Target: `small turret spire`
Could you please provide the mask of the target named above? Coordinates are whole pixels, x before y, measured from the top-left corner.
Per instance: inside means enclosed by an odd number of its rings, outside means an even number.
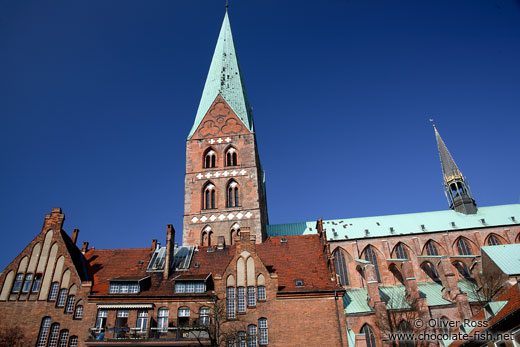
[[[435,133],[442,169],[445,193],[452,210],[466,214],[475,214],[477,211],[476,204],[466,179],[462,174],[455,162],[446,145],[440,135],[432,119],[430,119],[433,125]]]

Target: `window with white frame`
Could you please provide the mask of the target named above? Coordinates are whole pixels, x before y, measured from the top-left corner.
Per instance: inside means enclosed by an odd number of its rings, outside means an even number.
[[[247,289],[247,306],[251,307],[252,306],[256,306],[256,294],[255,287],[253,286],[248,286]]]
[[[192,282],[187,282],[186,285],[186,292],[190,293],[194,293],[195,291],[195,284]]]
[[[238,312],[245,312],[246,310],[246,302],[245,287],[238,287],[237,290],[237,306]]]
[[[64,307],[66,301],[67,293],[67,289],[63,289],[65,288],[59,290],[58,299],[57,297],[56,306],[59,307]]]
[[[259,334],[259,344],[262,345],[268,345],[268,330],[267,319],[265,318],[261,318],[258,320]]]
[[[27,274],[26,273],[25,278],[22,288],[22,293],[28,293],[30,289],[32,281],[33,275],[34,274]]]
[[[137,314],[137,321],[136,328],[137,328],[139,332],[145,332],[147,328],[148,318],[148,311],[144,310],[139,310]]]
[[[69,334],[69,330],[66,329],[62,329],[60,333],[58,343],[58,347],[67,347],[67,343]]]
[[[73,313],[74,309],[75,299],[75,295],[69,295],[67,299],[67,300],[65,308],[65,313]]]
[[[168,316],[169,312],[167,308],[162,308],[158,310],[158,329],[159,327],[161,331],[167,331],[168,327]]]
[[[232,339],[228,339],[226,343],[226,347],[236,347],[235,340],[234,338],[230,338]]]
[[[76,305],[76,307],[74,313],[74,319],[82,319],[83,315],[83,305]]]
[[[41,324],[39,333],[36,345],[36,347],[45,347],[46,345],[47,339],[49,332],[51,321],[50,317],[44,317]]]
[[[266,299],[266,293],[265,286],[258,286],[257,291],[257,296],[259,301],[265,301]]]
[[[226,294],[226,306],[227,318],[229,319],[233,319],[236,317],[235,308],[235,288],[233,287],[227,287]]]
[[[202,326],[209,326],[210,324],[210,309],[207,307],[201,307],[199,311],[199,325]]]
[[[204,293],[206,291],[206,287],[205,282],[201,281],[197,281],[199,282],[195,282],[195,293]]]
[[[206,286],[204,281],[192,281],[190,282],[180,281],[175,283],[175,292],[178,293],[204,293],[206,290]]]
[[[71,336],[69,340],[69,344],[68,347],[77,347],[78,341],[78,337],[76,336]]]
[[[255,325],[250,325],[248,326],[247,337],[248,347],[257,347],[257,326]]]
[[[108,315],[108,311],[106,310],[98,310],[97,314],[96,323],[95,327],[98,329],[103,329],[106,327],[106,323]]]
[[[38,292],[40,287],[42,275],[40,274],[36,274],[34,277],[33,283],[32,285],[31,292],[34,293]]]
[[[54,323],[51,325],[50,332],[47,347],[56,347],[57,345],[59,334],[59,330],[60,326],[58,323]]]
[[[58,282],[52,282],[51,286],[50,287],[48,298],[49,301],[53,301],[56,300],[57,294],[58,294],[59,284]]]
[[[190,309],[187,307],[182,307],[178,309],[178,317],[190,317]]]
[[[127,318],[129,313],[128,310],[118,310],[116,316],[118,318]]]
[[[23,282],[24,276],[24,274],[17,274],[11,292],[13,293],[17,293],[19,292]]]

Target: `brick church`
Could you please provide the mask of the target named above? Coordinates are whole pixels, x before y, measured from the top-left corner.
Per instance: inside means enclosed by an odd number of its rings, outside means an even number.
[[[20,346],[54,347],[77,346],[348,346],[375,347],[396,345],[411,346],[414,342],[389,338],[390,332],[415,331],[411,320],[446,322],[468,319],[489,307],[498,310],[492,298],[514,288],[517,272],[500,267],[501,246],[515,259],[520,253],[515,244],[520,242],[520,205],[478,207],[466,180],[434,125],[449,210],[422,213],[310,221],[288,224],[269,225],[265,178],[258,152],[253,118],[234,44],[227,12],[221,28],[194,123],[186,142],[185,202],[181,246],[174,243],[175,231],[170,224],[166,229],[166,240],[163,247],[154,239],[148,247],[129,249],[94,249],[86,242],[76,245],[79,229],[68,233],[64,230],[65,215],[60,208],[54,208],[45,216],[42,229],[33,240],[2,272],[0,278],[0,336],[17,340]],[[446,327],[439,324],[425,328],[424,332],[439,332]],[[447,346],[453,341],[444,338],[426,344]],[[484,291],[495,278],[492,296]]]

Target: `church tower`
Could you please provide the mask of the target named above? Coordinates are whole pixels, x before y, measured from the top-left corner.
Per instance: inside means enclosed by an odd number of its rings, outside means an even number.
[[[443,175],[445,193],[451,209],[464,214],[475,214],[477,210],[476,204],[466,179],[457,166],[440,135],[435,125],[433,124],[439,152]]]
[[[241,229],[249,229],[251,234],[256,236],[256,243],[262,242],[266,236],[267,215],[264,174],[259,159],[252,115],[235,49],[228,15],[226,11],[194,123],[187,139],[186,148],[185,209],[183,220],[183,245],[211,246],[223,241],[228,245],[233,244],[233,237],[239,234]]]

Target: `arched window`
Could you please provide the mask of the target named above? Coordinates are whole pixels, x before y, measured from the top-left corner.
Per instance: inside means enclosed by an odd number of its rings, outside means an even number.
[[[237,156],[237,152],[235,148],[231,147],[226,151],[226,166],[236,166],[238,165]]]
[[[226,206],[229,207],[236,207],[240,206],[239,201],[239,190],[238,183],[233,180],[228,183],[227,188],[227,195]]]
[[[399,339],[398,338],[399,343],[399,347],[412,347],[415,345],[414,344],[413,340],[407,339],[404,338],[405,334],[408,334],[412,332],[410,325],[407,321],[403,320],[399,323],[398,329],[399,333],[403,333],[398,335]]]
[[[426,244],[425,246],[426,254],[430,256],[438,256],[439,254],[438,249],[434,242],[431,240],[429,240]]]
[[[465,263],[461,262],[455,262],[453,264],[461,276],[467,279],[471,279],[471,272]]]
[[[395,246],[392,256],[392,257],[396,259],[409,259],[407,251],[404,245],[400,242]]]
[[[148,311],[146,310],[139,310],[137,313],[137,317],[136,328],[137,328],[139,332],[146,332],[147,327],[148,323]]]
[[[210,308],[206,307],[201,307],[199,310],[199,325],[202,326],[209,326],[210,324]]]
[[[248,342],[247,346],[250,347],[256,347],[257,345],[257,326],[252,324],[248,326],[247,337]]]
[[[240,235],[240,227],[238,223],[234,223],[231,228],[230,235],[230,244],[232,245],[234,241],[234,237]]]
[[[239,331],[237,335],[238,343],[238,347],[247,347],[247,335],[245,331]]]
[[[168,328],[168,320],[169,310],[166,308],[160,308],[158,311],[158,321],[157,326],[161,331],[166,332]]]
[[[203,193],[203,209],[215,209],[216,207],[216,198],[215,185],[210,182],[204,186]]]
[[[42,320],[38,337],[36,347],[45,347],[46,345],[47,339],[49,332],[51,321],[50,317],[44,317]]]
[[[440,334],[444,334],[451,335],[453,330],[450,326],[450,320],[446,317],[444,316],[440,318],[439,331]]]
[[[495,235],[491,234],[488,239],[488,245],[492,246],[496,245],[500,245],[501,244],[499,240]]]
[[[69,334],[69,330],[66,329],[62,329],[60,333],[58,343],[58,347],[67,347],[67,343]]]
[[[471,249],[468,243],[465,239],[461,237],[457,241],[457,247],[459,255],[470,255],[472,254]]]
[[[343,253],[341,250],[337,249],[334,253],[334,261],[336,272],[338,277],[339,283],[342,286],[348,286],[349,284],[348,274],[346,261]]]
[[[368,246],[365,251],[365,259],[374,265],[375,270],[378,282],[381,282],[380,274],[379,270],[377,257],[374,250],[372,246]]]
[[[68,347],[77,347],[78,343],[78,337],[76,336],[71,336],[69,340],[69,344]]]
[[[246,296],[245,287],[238,287],[237,290],[237,308],[238,312],[246,312]]]
[[[212,229],[209,225],[208,225],[204,227],[201,234],[201,246],[211,246],[211,238],[213,234]]]
[[[36,293],[39,291],[41,282],[42,275],[40,274],[35,274],[31,290],[32,293]]]
[[[30,289],[33,277],[33,274],[29,273],[30,274],[26,274],[25,277],[24,282],[22,288],[22,293],[28,293]]]
[[[178,325],[181,327],[187,327],[189,326],[190,310],[188,307],[180,307],[178,310],[177,316],[178,320]]]
[[[440,279],[437,271],[433,264],[429,262],[424,262],[421,266],[421,268],[433,281],[438,282],[440,281]]]
[[[366,345],[368,347],[376,347],[375,335],[374,335],[373,331],[368,324],[364,324],[361,330],[361,333],[365,335]]]
[[[69,295],[66,302],[65,309],[65,313],[73,313],[74,309],[75,299],[75,295]]]
[[[59,307],[64,307],[65,305],[66,300],[67,296],[67,289],[63,288],[59,290],[58,297],[56,301],[56,306]]]
[[[235,317],[235,287],[229,286],[228,285],[226,292],[226,306],[227,318],[230,319],[234,319]]]
[[[216,152],[211,148],[205,152],[204,161],[204,168],[215,168],[216,166]]]
[[[261,318],[258,320],[259,334],[259,345],[264,346],[264,345],[268,345],[268,328],[267,319],[265,318]]]
[[[52,284],[51,284],[48,296],[48,300],[51,301],[57,300],[56,299],[58,293],[59,285],[59,283],[57,282],[52,282]]]
[[[50,332],[47,347],[56,347],[57,345],[59,334],[60,324],[56,323],[54,323],[51,325]]]
[[[104,329],[106,326],[107,319],[108,315],[108,311],[106,310],[98,310],[97,314],[96,323],[95,327],[100,330]]]
[[[77,304],[74,311],[74,315],[73,318],[76,319],[82,319],[83,315],[83,305],[79,303]]]
[[[396,280],[400,282],[402,284],[404,284],[404,279],[401,273],[395,264],[393,264],[390,266],[390,270],[394,276]]]

